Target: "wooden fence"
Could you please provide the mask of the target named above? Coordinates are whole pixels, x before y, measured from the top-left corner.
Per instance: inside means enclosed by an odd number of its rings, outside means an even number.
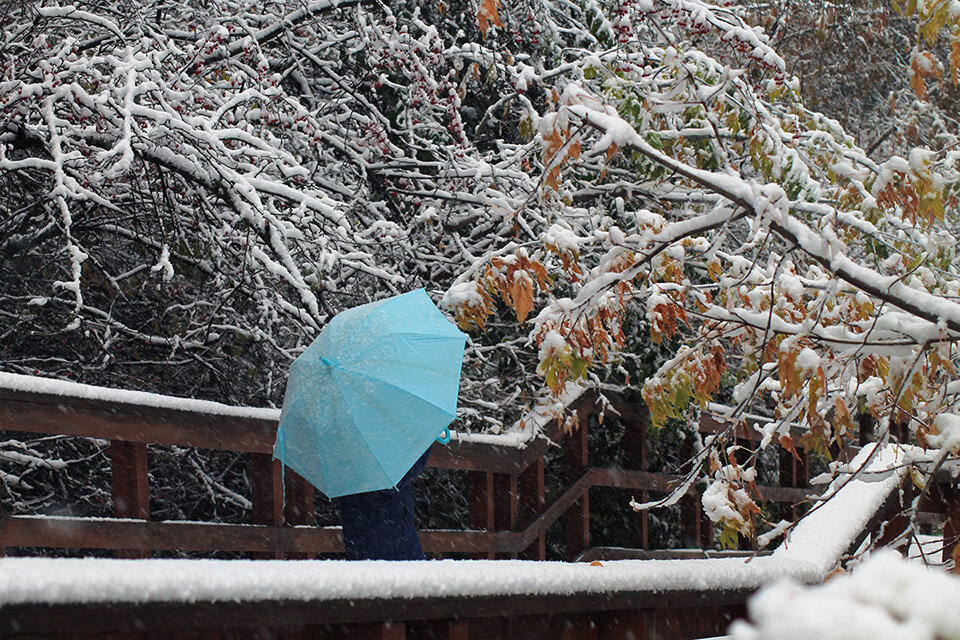
[[[339,527],[314,527],[314,489],[288,468],[284,474],[272,454],[277,425],[274,420],[220,415],[189,410],[0,388],[0,429],[97,438],[110,441],[114,518],[87,518],[12,516],[0,519],[0,547],[30,547],[116,550],[122,557],[145,557],[157,550],[250,552],[262,557],[304,557],[343,552]],[[464,554],[470,557],[544,559],[546,528],[564,517],[566,556],[572,561],[590,548],[590,490],[596,486],[635,490],[642,498],[649,492],[667,492],[681,479],[676,475],[647,472],[646,416],[643,409],[620,401],[612,406],[626,423],[621,468],[590,467],[587,442],[590,419],[598,411],[592,394],[575,402],[580,424],[569,434],[560,434],[556,427],[522,447],[463,440],[435,446],[428,465],[468,472],[469,530],[423,530],[420,539],[428,555]],[[172,445],[250,453],[251,509],[250,524],[150,521],[147,444]],[[791,505],[806,499],[807,470],[802,451],[800,460],[785,455],[781,461],[781,486],[758,486],[762,499]],[[713,548],[712,529],[701,511],[699,498],[694,489],[681,503],[682,543],[687,548]],[[548,506],[545,502],[544,455],[551,441],[562,442],[565,487]],[[647,516],[637,514],[635,548],[648,548]],[[722,425],[706,418],[699,426],[704,433],[713,433]]]

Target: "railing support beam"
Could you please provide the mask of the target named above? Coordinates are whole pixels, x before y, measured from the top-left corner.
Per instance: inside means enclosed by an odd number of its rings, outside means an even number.
[[[577,412],[577,420],[572,432],[565,437],[564,444],[565,480],[569,486],[585,473],[589,465],[588,435],[590,411],[582,406]],[[589,490],[570,507],[565,516],[566,536],[566,560],[571,561],[590,546],[589,517]]]
[[[494,474],[480,471],[468,471],[468,519],[471,529],[490,531],[495,530],[494,493]],[[474,557],[492,559],[494,555],[490,553],[478,553]]]
[[[518,520],[520,527],[525,528],[535,521],[544,508],[545,504],[545,466],[542,458],[532,463],[518,478]],[[536,538],[535,542],[518,554],[521,559],[536,560],[545,560],[546,556],[545,535],[541,534]]]
[[[109,443],[112,471],[112,494],[115,517],[146,520],[150,518],[148,462],[146,444],[114,440]],[[151,555],[148,550],[116,550],[115,555],[122,558],[145,558]]]
[[[252,507],[251,514],[251,524],[279,527],[283,525],[282,467],[279,461],[273,459],[272,454],[260,453],[251,453],[249,468]],[[283,559],[283,551],[276,550],[265,554],[257,554],[256,557],[264,558]]]

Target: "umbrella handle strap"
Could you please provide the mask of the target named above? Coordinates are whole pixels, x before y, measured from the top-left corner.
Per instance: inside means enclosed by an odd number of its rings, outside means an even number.
[[[439,436],[435,440],[441,444],[446,444],[450,442],[451,437],[451,433],[449,427],[445,427]]]

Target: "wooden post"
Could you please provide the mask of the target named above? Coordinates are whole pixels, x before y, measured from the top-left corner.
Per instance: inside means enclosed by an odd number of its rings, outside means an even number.
[[[593,613],[563,613],[554,615],[550,631],[550,636],[559,640],[599,640],[599,625],[597,624],[599,616]]]
[[[109,443],[112,469],[112,493],[115,518],[150,519],[148,464],[146,444],[113,440]],[[152,556],[150,550],[116,550],[115,555],[122,558],[144,558]]]
[[[518,516],[518,493],[517,488],[518,480],[516,474],[502,473],[494,473],[493,477],[494,513],[494,529],[498,531],[513,531],[517,528]],[[497,558],[516,558],[516,553],[497,554]]]
[[[629,406],[625,405],[616,407],[625,421],[622,443],[622,467],[627,470],[634,470],[647,471],[648,456],[647,430],[650,423],[650,416],[648,406],[643,402]],[[639,548],[649,549],[649,512],[645,511],[633,513],[634,526],[634,545]],[[639,494],[639,502],[644,503],[649,500],[649,493],[642,490]]]
[[[251,517],[252,524],[272,526],[278,527],[283,525],[283,501],[281,475],[282,470],[280,462],[273,459],[272,454],[262,453],[251,453],[249,469],[251,489],[251,500],[252,504]],[[265,554],[255,554],[255,557],[266,558],[282,559],[284,555],[282,549],[276,549]]]
[[[577,424],[572,433],[567,435],[564,442],[565,480],[568,485],[576,481],[588,468],[589,463],[588,440],[588,426],[590,413],[582,406],[578,411]],[[571,561],[590,546],[589,525],[589,493],[585,493],[582,498],[576,501],[567,511],[565,516],[566,534],[566,560]]]
[[[469,640],[469,622],[466,620],[451,620],[447,622],[446,636],[446,640]]]
[[[387,622],[378,624],[375,634],[372,636],[378,640],[404,640],[406,636],[406,624],[401,621],[389,621]]]
[[[493,530],[495,526],[494,513],[494,478],[492,473],[477,471],[468,471],[468,516],[470,528],[477,530]],[[474,556],[478,558],[484,558],[493,559],[493,554],[485,551],[478,551]]]
[[[702,507],[701,495],[695,488],[691,488],[680,500],[680,511],[681,545],[685,548],[713,548],[713,528]],[[681,460],[689,460],[693,455],[693,442],[692,437],[687,437],[681,445],[680,456]]]
[[[544,461],[542,457],[536,460],[520,474],[518,481],[518,519],[519,527],[523,529],[530,525],[540,515],[545,505],[545,473]],[[539,560],[545,560],[546,555],[545,546],[545,536],[541,534],[533,544],[519,554],[520,559]]]
[[[943,528],[943,539],[942,562],[947,563],[953,560],[960,535],[960,488],[955,485],[941,485],[940,489],[945,511],[945,520]],[[959,572],[956,564],[953,572]]]
[[[315,525],[314,487],[291,469],[288,467],[283,470],[284,476],[285,496],[283,510],[283,521],[287,526],[310,525]],[[317,557],[315,553],[290,553],[286,555],[290,559],[305,559]]]
[[[385,622],[359,622],[338,624],[326,629],[326,633],[309,630],[303,635],[297,634],[296,638],[317,637],[342,638],[346,640],[404,640],[406,636],[406,624],[402,621],[389,621]],[[274,636],[273,634],[259,635],[255,637],[292,637],[281,632]]]

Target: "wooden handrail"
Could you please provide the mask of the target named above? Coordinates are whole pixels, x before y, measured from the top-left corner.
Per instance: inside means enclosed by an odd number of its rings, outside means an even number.
[[[171,445],[263,454],[272,454],[278,423],[273,419],[207,413],[189,410],[138,405],[124,402],[12,390],[0,388],[0,429],[36,433],[49,433],[146,444]],[[454,439],[445,445],[435,444],[429,463],[433,467],[501,473],[520,473],[544,454],[549,441],[546,437],[533,438],[524,448]]]

